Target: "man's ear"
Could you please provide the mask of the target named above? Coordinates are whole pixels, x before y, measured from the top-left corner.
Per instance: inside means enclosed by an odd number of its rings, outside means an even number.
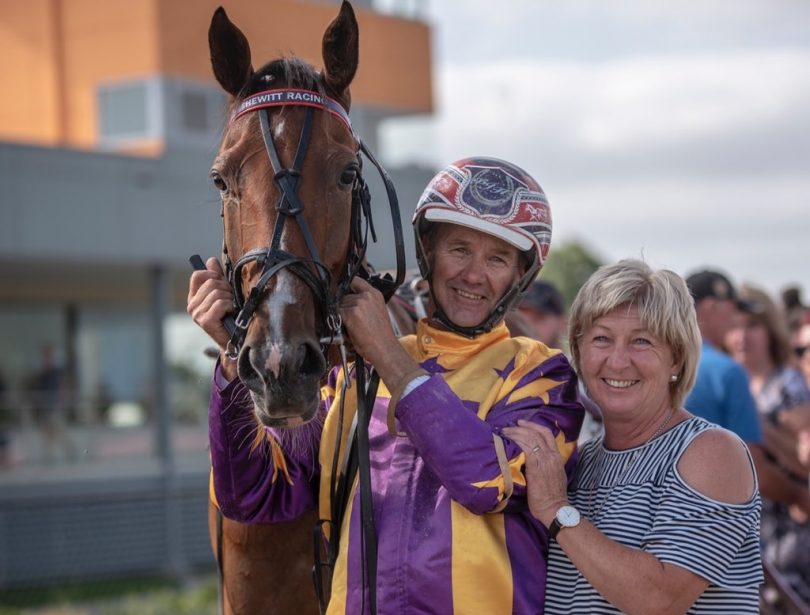
[[[518,267],[520,278],[528,271],[531,266],[532,260],[532,253],[525,251],[520,251],[518,254]]]

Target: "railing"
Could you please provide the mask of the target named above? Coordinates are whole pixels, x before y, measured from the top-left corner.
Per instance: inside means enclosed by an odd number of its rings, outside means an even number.
[[[767,558],[762,560],[765,582],[761,589],[760,612],[765,615],[810,615],[810,607],[795,591],[788,582]]]

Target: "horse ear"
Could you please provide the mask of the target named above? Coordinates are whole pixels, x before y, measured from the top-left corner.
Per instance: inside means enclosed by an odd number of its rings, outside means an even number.
[[[225,91],[236,97],[249,80],[253,73],[249,43],[244,35],[229,19],[224,9],[220,6],[214,13],[208,32],[210,54],[213,71],[216,78]]]
[[[355,14],[349,1],[343,0],[339,14],[332,22],[325,31],[322,44],[322,54],[324,62],[324,70],[323,77],[327,92],[333,96],[343,98],[348,101],[349,97],[348,89],[355,75],[358,66],[359,44],[359,32]]]

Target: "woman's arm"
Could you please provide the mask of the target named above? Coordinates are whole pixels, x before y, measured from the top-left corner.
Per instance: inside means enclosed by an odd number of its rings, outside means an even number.
[[[684,613],[710,584],[708,580],[680,566],[659,560],[654,554],[625,546],[607,537],[584,517],[577,527],[562,529],[557,536],[557,542],[572,562],[593,587],[610,603],[627,613]],[[755,490],[754,474],[742,443],[729,433],[709,431],[696,438],[679,460],[678,470],[685,482],[693,489],[713,499],[731,503],[741,503],[750,500]],[[505,434],[519,443],[527,455],[526,475],[528,480],[529,506],[535,517],[548,527],[560,507],[568,503],[561,463],[551,433],[543,428],[521,421],[518,428],[505,430]]]

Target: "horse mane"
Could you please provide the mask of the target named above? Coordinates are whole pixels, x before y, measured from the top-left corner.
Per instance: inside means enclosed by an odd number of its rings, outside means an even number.
[[[292,56],[278,59],[269,62],[256,71],[240,93],[239,100],[255,93],[270,89],[285,87],[296,88],[314,91],[325,96],[326,94],[320,73],[310,64],[299,58]]]

